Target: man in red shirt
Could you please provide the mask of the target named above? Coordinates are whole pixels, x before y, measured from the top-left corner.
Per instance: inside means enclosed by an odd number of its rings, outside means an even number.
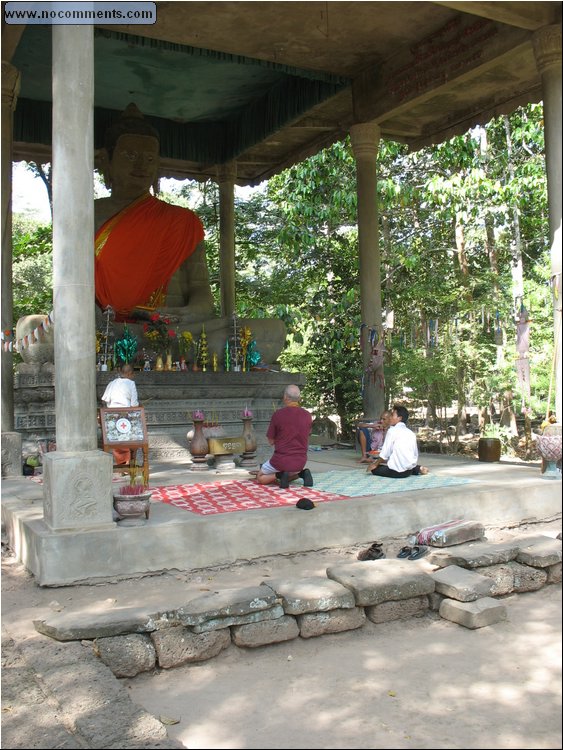
[[[288,385],[284,391],[283,400],[284,406],[276,411],[272,416],[266,435],[270,445],[274,445],[274,452],[270,460],[262,464],[257,474],[256,479],[259,484],[273,484],[279,480],[280,487],[286,489],[291,481],[298,478],[303,479],[303,485],[307,487],[313,486],[313,480],[310,470],[306,468],[308,446],[312,425],[312,416],[307,410],[299,406],[301,395],[300,390],[297,385]]]

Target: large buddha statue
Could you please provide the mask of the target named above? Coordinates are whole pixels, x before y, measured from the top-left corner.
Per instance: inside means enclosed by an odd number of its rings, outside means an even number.
[[[220,318],[215,313],[204,247],[204,230],[200,219],[191,210],[163,202],[150,193],[151,186],[156,193],[159,164],[159,139],[157,131],[147,122],[134,104],[130,104],[120,118],[107,132],[99,163],[111,196],[95,200],[95,288],[97,321],[101,322],[102,312],[111,306],[115,314],[117,336],[121,328],[119,323],[127,322],[142,347],[142,322],[157,312],[169,317],[179,330],[189,330],[196,338],[205,327],[209,352],[216,352],[220,363],[227,339],[233,330],[232,316]],[[264,362],[274,363],[285,343],[285,326],[281,320],[241,319],[236,324],[249,328]],[[20,337],[37,326],[36,316],[28,316],[17,323],[16,337]],[[34,361],[31,347],[23,352],[24,361]]]

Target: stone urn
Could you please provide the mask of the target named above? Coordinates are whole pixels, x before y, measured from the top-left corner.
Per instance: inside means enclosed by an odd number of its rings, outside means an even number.
[[[119,487],[114,490],[113,495],[113,504],[114,510],[117,516],[117,523],[121,526],[131,526],[144,525],[148,521],[150,513],[150,504],[152,491],[148,488],[134,494],[126,494],[129,488],[127,487]]]
[[[242,416],[243,430],[242,436],[244,440],[245,448],[241,456],[241,466],[247,468],[257,465],[256,458],[257,439],[252,423],[254,418]]]
[[[204,419],[193,418],[194,429],[190,439],[190,435],[188,432],[188,438],[190,441],[189,448],[192,459],[192,470],[196,470],[207,469],[207,455],[209,451],[208,442],[204,432]]]
[[[542,472],[543,478],[552,479],[562,479],[561,471],[557,466],[562,457],[562,439],[561,424],[547,424],[541,435],[538,435],[536,441],[538,452],[542,459]]]

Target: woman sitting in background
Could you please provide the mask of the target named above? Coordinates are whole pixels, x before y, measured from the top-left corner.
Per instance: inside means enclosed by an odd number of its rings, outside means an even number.
[[[359,422],[357,426],[357,438],[362,452],[361,463],[369,463],[375,459],[370,455],[370,451],[379,451],[383,444],[387,430],[390,424],[391,411],[385,410],[381,415],[380,420],[376,422]]]

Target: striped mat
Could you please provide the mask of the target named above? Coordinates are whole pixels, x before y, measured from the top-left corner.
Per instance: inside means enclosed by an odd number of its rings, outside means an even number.
[[[477,480],[453,476],[443,476],[430,473],[426,475],[412,476],[403,479],[379,477],[367,474],[365,470],[357,470],[355,471],[332,471],[314,474],[314,483],[315,489],[351,497],[357,497],[371,495],[377,495],[389,493],[408,492],[440,488],[471,483]]]

